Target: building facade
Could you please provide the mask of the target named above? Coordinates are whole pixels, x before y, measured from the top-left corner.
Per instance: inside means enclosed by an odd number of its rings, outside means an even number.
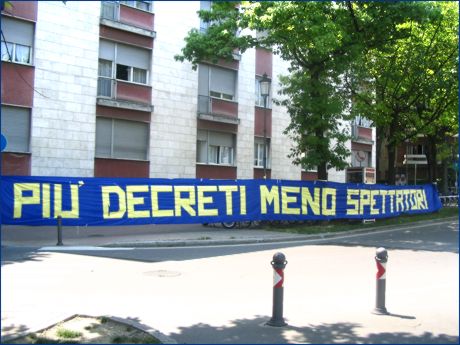
[[[317,178],[316,171],[305,171],[294,165],[288,157],[292,143],[283,132],[291,119],[284,108],[275,104],[270,99],[279,92],[278,75],[287,74],[288,63],[266,49],[250,49],[229,62],[201,63],[195,72],[189,63],[175,61],[174,56],[181,52],[187,32],[193,28],[207,29],[205,23],[201,22],[196,11],[210,7],[210,1],[159,2],[139,1],[96,2],[12,1],[13,7],[2,10],[2,133],[7,137],[8,145],[2,155],[2,174],[9,175],[181,178],[210,178],[247,179],[264,177],[264,155],[267,159],[266,177],[275,179],[312,180]],[[351,165],[357,167],[375,167],[375,130],[359,119],[347,128],[352,129],[353,139],[349,144]],[[266,108],[260,92],[260,80],[265,73],[271,80],[271,89]],[[331,169],[328,173],[330,181],[345,182],[347,173]]]

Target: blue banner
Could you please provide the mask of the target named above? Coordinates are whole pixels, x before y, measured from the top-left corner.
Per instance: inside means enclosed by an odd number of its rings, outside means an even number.
[[[98,178],[1,176],[1,223],[19,225],[55,225],[57,216],[61,215],[64,225],[87,225],[92,226],[156,224],[209,223],[229,221],[268,220],[320,220],[343,219],[375,219],[410,214],[435,212],[441,205],[435,185],[396,186],[325,182],[318,181],[264,180],[161,179],[125,178]]]

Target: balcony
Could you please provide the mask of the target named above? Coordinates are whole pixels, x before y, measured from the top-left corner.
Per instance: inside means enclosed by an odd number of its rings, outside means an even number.
[[[372,128],[363,127],[356,124],[352,124],[351,127],[352,140],[356,142],[367,144],[374,144],[374,142],[372,139]]]
[[[104,77],[98,77],[98,86],[97,93],[98,91],[97,104],[99,105],[147,112],[153,112],[153,107],[151,104],[151,87],[147,85],[142,85]]]
[[[114,2],[102,1],[100,24],[117,29],[152,38],[155,38],[156,34],[153,30],[154,24],[154,14],[149,12],[140,10]]]
[[[238,111],[238,103],[234,101],[216,98],[214,97],[199,95],[198,98],[198,119],[205,120],[230,124],[239,124]]]

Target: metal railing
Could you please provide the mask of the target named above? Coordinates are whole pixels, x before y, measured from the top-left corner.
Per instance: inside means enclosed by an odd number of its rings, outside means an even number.
[[[97,95],[103,97],[114,98],[114,88],[115,82],[113,79],[104,77],[99,77],[98,80],[97,91]]]
[[[444,207],[458,207],[458,195],[448,195],[446,196],[441,196],[439,197],[442,205]]]
[[[108,1],[104,1],[102,2],[101,11],[101,18],[117,21],[119,20],[119,4],[116,2]]]

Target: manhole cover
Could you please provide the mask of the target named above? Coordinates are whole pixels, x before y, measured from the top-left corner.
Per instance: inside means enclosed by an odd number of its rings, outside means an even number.
[[[148,276],[163,277],[176,277],[181,275],[181,273],[176,271],[162,270],[157,270],[155,271],[150,271],[144,272],[144,275]]]

